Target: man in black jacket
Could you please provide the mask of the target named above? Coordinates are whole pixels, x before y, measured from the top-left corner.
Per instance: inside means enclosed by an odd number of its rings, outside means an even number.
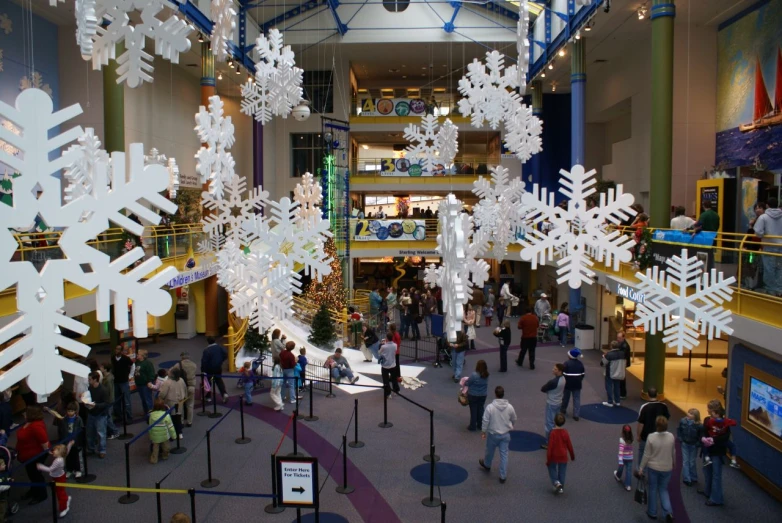
[[[579,418],[581,404],[580,397],[585,371],[583,363],[581,362],[582,354],[578,347],[568,351],[568,359],[564,364],[565,368],[563,374],[566,380],[564,394],[560,411],[565,416],[571,395],[573,398],[573,419],[578,422]]]
[[[132,422],[132,409],[129,380],[135,373],[135,365],[131,359],[127,356],[127,349],[121,344],[115,347],[114,355],[111,362],[112,369],[112,373],[114,377],[114,388],[115,402],[113,407],[115,416],[118,420],[122,420],[122,406],[124,403],[125,411],[125,418],[129,424]]]
[[[102,459],[106,457],[107,419],[109,414],[110,406],[105,388],[101,384],[101,375],[97,372],[91,372],[88,378],[91,401],[84,406],[88,409],[87,428],[87,442],[88,452],[95,453],[97,444],[98,457]]]
[[[201,369],[203,373],[207,375],[207,379],[214,378],[214,383],[218,388],[223,398],[224,403],[227,403],[229,397],[226,391],[225,385],[221,376],[223,364],[228,359],[227,349],[217,343],[213,337],[208,337],[207,341],[209,345],[203,352],[201,362]],[[212,394],[216,396],[216,391],[212,389]]]
[[[620,350],[624,351],[626,363],[625,363],[626,367],[630,367],[632,358],[631,349],[629,344],[626,340],[626,336],[624,331],[619,331],[617,334],[617,341],[619,345]],[[627,395],[626,382],[626,378],[620,381],[620,399],[626,399]]]

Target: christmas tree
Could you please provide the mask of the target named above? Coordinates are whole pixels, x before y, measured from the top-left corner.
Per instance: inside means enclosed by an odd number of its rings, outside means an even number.
[[[330,309],[336,311],[342,311],[346,306],[346,292],[345,292],[341,262],[337,253],[336,245],[333,237],[329,237],[324,247],[325,252],[332,258],[331,264],[332,272],[328,275],[323,277],[322,282],[318,282],[316,278],[313,278],[305,290],[303,297],[306,303],[311,303],[317,306],[325,305]]]
[[[331,350],[333,343],[337,337],[328,308],[325,304],[321,304],[319,309],[313,318],[311,325],[311,331],[308,340],[316,346],[324,349]]]
[[[245,334],[244,341],[244,347],[246,352],[256,352],[261,353],[270,347],[270,341],[268,335],[270,330],[267,330],[263,333],[259,333],[257,329],[253,328],[248,328]]]

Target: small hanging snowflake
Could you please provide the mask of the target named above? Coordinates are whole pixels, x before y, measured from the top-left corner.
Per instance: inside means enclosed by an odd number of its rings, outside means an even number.
[[[188,35],[194,30],[191,26],[173,14],[164,21],[157,17],[165,7],[174,7],[166,0],[101,0],[97,3],[96,20],[109,20],[108,26],[97,27],[92,54],[93,69],[100,70],[115,58],[119,66],[117,83],[125,82],[131,88],[153,80],[151,74],[154,69],[152,63],[153,57],[144,50],[146,37],[155,40],[155,54],[174,64],[179,64],[179,54],[189,51],[191,45]],[[130,15],[134,9],[139,12],[141,23],[131,24]],[[123,42],[126,50],[116,58],[116,46]]]
[[[160,153],[157,149],[153,147],[148,155],[145,155],[145,165],[161,165],[165,166],[169,174],[168,197],[173,200],[176,196],[179,186],[180,181],[179,176],[179,169],[175,158],[168,159],[165,154]]]
[[[646,274],[639,272],[635,274],[641,282],[638,291],[645,299],[637,304],[635,326],[643,326],[652,334],[664,329],[664,343],[677,349],[677,354],[681,356],[684,349],[691,350],[699,344],[699,335],[707,335],[709,340],[720,337],[722,332],[729,335],[734,332],[730,326],[732,312],[723,308],[721,304],[731,302],[733,290],[730,286],[736,282],[734,277],[725,278],[722,272],[718,272],[714,269],[703,271],[703,262],[696,257],[688,257],[688,249],[682,249],[681,256],[674,256],[666,261],[667,269],[660,272],[657,266],[647,269]]]
[[[480,198],[479,202],[473,207],[473,215],[476,227],[489,235],[493,244],[492,251],[494,257],[499,260],[503,260],[507,254],[507,248],[510,243],[515,240],[517,229],[523,225],[523,207],[521,203],[521,198],[525,191],[523,183],[520,178],[509,179],[509,169],[500,166],[490,168],[491,180],[480,176],[478,180],[474,182],[472,192]]]
[[[224,116],[224,104],[218,95],[209,97],[209,108],[200,105],[199,112],[195,115],[196,125],[195,129],[201,142],[207,145],[201,147],[195,157],[197,161],[196,170],[201,176],[201,183],[209,182],[209,193],[219,199],[223,197],[223,185],[233,179],[235,162],[229,150],[235,141],[233,124],[230,116]]]
[[[228,55],[228,43],[233,41],[234,33],[236,26],[236,18],[237,14],[232,0],[212,0],[211,5],[211,18],[214,25],[211,34],[211,43],[212,49],[215,59],[221,62],[225,62]]]
[[[311,173],[307,172],[302,176],[301,181],[295,188],[294,197],[294,201],[299,204],[298,213],[301,222],[308,228],[323,218],[323,212],[320,207],[323,199],[323,194],[321,185],[316,181]]]
[[[458,128],[447,118],[438,131],[438,118],[430,113],[421,118],[421,128],[417,125],[411,123],[404,129],[404,138],[411,142],[417,142],[417,144],[408,145],[406,149],[408,158],[423,158],[423,168],[431,174],[436,171],[438,164],[448,165],[452,164],[458,150]]]
[[[519,92],[524,93],[526,89],[526,83],[529,67],[530,45],[528,35],[530,21],[528,0],[519,0],[519,19],[517,23],[517,48],[518,60],[517,64]]]
[[[262,209],[263,203],[269,196],[268,191],[263,191],[261,187],[257,187],[250,191],[249,199],[243,199],[243,195],[247,189],[246,182],[244,178],[234,174],[232,179],[225,186],[226,199],[217,197],[209,192],[202,192],[202,201],[204,208],[213,211],[202,219],[204,233],[212,237],[224,237],[238,246],[245,245],[249,235],[243,226],[247,222],[254,219],[256,210]]]
[[[475,59],[468,66],[468,73],[459,80],[458,90],[464,97],[458,101],[459,110],[464,117],[470,116],[472,126],[479,128],[483,127],[484,120],[488,120],[490,127],[496,130],[501,122],[509,115],[514,113],[521,102],[521,98],[515,90],[518,86],[518,74],[516,66],[504,67],[504,56],[497,51],[486,52],[486,64]],[[487,66],[489,71],[487,75]]]
[[[268,34],[268,39],[263,34],[257,38],[255,47],[259,54],[259,60],[256,64],[255,81],[248,81],[242,85],[242,93],[241,112],[254,117],[264,125],[270,121],[274,115],[286,118],[290,113],[303,99],[303,91],[301,86],[303,81],[303,70],[295,66],[294,54],[290,46],[283,46],[283,37],[279,30],[272,28]]]
[[[506,131],[504,140],[509,150],[513,152],[522,163],[526,163],[533,155],[542,151],[542,123],[540,119],[532,113],[532,109],[525,104],[521,104],[506,120]]]
[[[594,169],[586,173],[582,165],[575,165],[570,172],[561,169],[560,193],[569,198],[566,209],[555,205],[555,194],[534,185],[532,192],[523,193],[522,204],[528,208],[526,218],[533,226],[540,224],[547,232],[530,227],[524,239],[518,241],[522,246],[521,259],[532,263],[533,270],[548,260],[556,258],[555,251],[563,256],[557,260],[558,284],[567,281],[572,289],[580,288],[582,283],[592,284],[594,273],[591,269],[593,262],[590,258],[590,252],[594,253],[593,259],[617,270],[620,262],[629,262],[632,257],[630,249],[634,243],[633,238],[616,230],[607,233],[603,224],[607,221],[617,225],[637,213],[630,207],[634,201],[634,196],[622,192],[622,185],[617,186],[616,191],[610,189],[607,194],[600,194],[600,203],[591,209],[587,208],[587,198],[596,192],[593,186],[597,183]]]
[[[86,61],[91,59],[94,47],[94,40],[96,37],[98,28],[97,5],[97,0],[75,0],[74,8],[76,23],[76,38],[82,58]]]
[[[4,14],[0,14],[0,31],[3,31],[5,35],[10,35],[13,31],[13,21],[9,18],[7,14],[3,13]]]
[[[34,72],[29,76],[25,76],[21,78],[19,86],[20,92],[28,89],[33,88],[39,89],[43,91],[52,98],[53,92],[49,84],[45,84],[43,80],[43,76],[38,72]]]

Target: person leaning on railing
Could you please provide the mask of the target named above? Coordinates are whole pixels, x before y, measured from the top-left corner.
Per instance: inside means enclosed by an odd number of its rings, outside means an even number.
[[[767,254],[763,256],[764,282],[767,292],[775,296],[782,296],[782,211],[776,198],[769,198],[768,203],[768,208],[763,215],[757,218],[754,228],[756,235],[764,241],[763,250]],[[774,238],[766,238],[770,235]]]

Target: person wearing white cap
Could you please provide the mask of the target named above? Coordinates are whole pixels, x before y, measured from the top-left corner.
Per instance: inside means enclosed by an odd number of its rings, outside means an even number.
[[[544,315],[551,312],[551,306],[547,299],[547,294],[542,293],[539,298],[535,304],[534,308],[535,312],[539,319],[542,319]]]
[[[581,404],[580,398],[582,387],[582,383],[585,373],[585,368],[581,361],[582,353],[577,347],[568,351],[568,359],[564,364],[565,368],[563,374],[565,377],[565,386],[563,398],[560,411],[565,416],[571,395],[573,398],[573,419],[578,422]]]

